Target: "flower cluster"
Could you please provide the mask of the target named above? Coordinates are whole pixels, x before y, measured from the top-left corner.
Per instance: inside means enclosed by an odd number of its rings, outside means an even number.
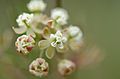
[[[45,54],[48,59],[52,59],[53,57],[57,56],[57,54],[63,54],[64,55],[69,53],[67,52],[74,52],[79,50],[81,45],[81,42],[83,42],[83,34],[79,26],[72,25],[68,25],[68,21],[69,17],[67,10],[66,10],[62,8],[56,8],[52,10],[51,11],[51,15],[50,17],[45,14],[43,14],[43,10],[44,12],[47,5],[43,0],[31,0],[27,5],[27,7],[30,12],[31,13],[28,13],[24,12],[23,14],[19,15],[16,21],[18,24],[19,28],[12,27],[15,32],[16,33],[21,35],[23,36],[18,37],[16,43],[15,41],[15,45],[16,47],[18,52],[25,55],[29,53],[35,46],[38,46],[40,50],[40,57],[35,60],[31,63],[29,67],[29,71],[33,74],[37,76],[45,76],[48,74],[49,70],[49,65],[46,60],[42,58],[42,55]],[[60,62],[58,64],[58,70],[61,75],[68,75],[72,73],[75,69],[76,66],[75,63],[67,59],[61,59],[60,58]],[[58,57],[60,56],[58,55]]]

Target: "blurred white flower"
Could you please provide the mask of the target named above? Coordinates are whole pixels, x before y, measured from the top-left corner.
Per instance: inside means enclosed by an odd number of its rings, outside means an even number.
[[[80,33],[74,38],[77,42],[81,42],[82,40],[83,35],[82,32]]]
[[[17,46],[17,51],[23,54],[28,54],[29,52],[30,51],[31,51],[34,46],[35,42],[35,41],[31,36],[23,35],[19,37],[18,37],[16,42],[15,43],[16,48]]]
[[[41,76],[46,76],[47,75],[49,70],[49,66],[47,62],[43,59],[42,58],[38,58],[32,62],[29,66],[29,71],[36,76],[43,77]]]
[[[83,35],[83,34],[79,27],[77,26],[73,26],[71,25],[68,29],[68,31],[69,35],[75,39],[76,41],[80,41],[82,39]]]
[[[61,49],[65,48],[64,47],[63,42],[64,44],[67,40],[67,38],[63,36],[61,32],[59,31],[58,30],[55,34],[51,34],[50,37],[52,39],[51,46],[56,47],[57,46]]]
[[[70,36],[74,37],[75,36],[80,32],[80,31],[79,27],[75,26],[73,26],[71,25],[68,29]]]
[[[63,61],[62,59],[58,65],[58,70],[60,74],[64,76],[65,75],[69,75],[75,70],[75,66],[76,66],[72,61],[65,59]]]
[[[45,4],[43,0],[31,0],[27,5],[28,9],[33,12],[36,11],[44,11],[47,5],[46,2]]]
[[[16,23],[17,21],[18,25],[22,27],[22,26],[26,27],[25,26],[29,25],[32,20],[33,16],[33,14],[23,13],[24,14],[19,15],[17,19],[16,18]]]
[[[53,19],[57,19],[57,22],[62,25],[67,24],[68,17],[69,19],[68,13],[65,9],[61,8],[56,8],[52,10],[51,13],[51,18]]]

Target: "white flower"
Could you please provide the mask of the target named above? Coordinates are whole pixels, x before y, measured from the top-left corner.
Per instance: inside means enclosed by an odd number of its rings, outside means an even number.
[[[83,35],[84,34],[80,33],[74,38],[77,42],[81,42],[82,40]]]
[[[53,19],[57,19],[57,22],[60,23],[61,25],[67,24],[67,21],[69,17],[68,15],[68,12],[64,9],[63,8],[56,8],[51,11],[51,18],[53,18]],[[58,19],[57,18],[58,18]]]
[[[61,49],[65,48],[64,47],[63,42],[64,44],[67,40],[67,38],[63,36],[61,32],[59,31],[58,30],[55,34],[51,34],[50,37],[52,39],[51,46],[56,47],[57,46]]]
[[[34,11],[44,11],[47,5],[46,6],[46,2],[45,4],[43,0],[31,0],[28,4],[27,6],[29,10],[33,12]]]
[[[62,59],[58,65],[58,70],[60,74],[64,76],[65,75],[70,75],[75,69],[75,65],[72,61],[65,59],[63,61]]]
[[[15,43],[16,48],[17,46],[17,51],[23,54],[26,54],[30,52],[28,51],[31,51],[34,46],[35,42],[33,38],[31,36],[23,35],[19,37],[18,37],[16,42]]]
[[[73,26],[71,25],[68,29],[69,34],[74,37],[75,36],[77,35],[80,31],[79,27],[75,26]]]
[[[33,14],[24,13],[20,15],[19,15],[17,19],[16,18],[16,22],[17,22],[19,26],[26,26],[26,24],[29,25],[32,20],[33,16]]]
[[[40,76],[46,76],[48,74],[49,66],[47,62],[43,59],[42,58],[38,58],[32,62],[29,66],[29,71],[36,76],[42,77]]]
[[[83,34],[79,27],[77,26],[73,26],[71,25],[68,29],[68,31],[69,35],[75,39],[76,41],[80,41],[82,39],[83,35]]]

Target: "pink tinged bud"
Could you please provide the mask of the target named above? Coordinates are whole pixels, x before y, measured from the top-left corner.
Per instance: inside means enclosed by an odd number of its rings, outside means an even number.
[[[60,63],[58,65],[58,70],[59,72],[62,76],[69,75],[74,71],[76,66],[75,65],[72,61],[64,59],[65,60],[60,61]]]
[[[32,62],[29,66],[29,70],[33,75],[38,76],[40,77],[45,76],[47,75],[49,70],[49,66],[47,62],[43,59],[42,58],[38,58]]]
[[[17,49],[17,51],[23,54],[26,54],[30,52],[34,46],[35,42],[33,38],[31,36],[23,35],[19,37],[18,36],[16,43],[15,41],[15,45]]]

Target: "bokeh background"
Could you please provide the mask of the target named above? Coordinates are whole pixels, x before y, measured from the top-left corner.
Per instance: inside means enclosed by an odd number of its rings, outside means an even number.
[[[66,78],[69,79],[120,79],[120,61],[119,63],[120,57],[120,9],[120,0],[63,0],[62,2],[62,6],[66,9],[68,10],[70,16],[69,23],[75,25],[79,25],[84,31],[87,42],[91,44],[96,44],[103,52],[105,56],[104,60],[98,65],[94,67],[90,68],[80,69],[82,70],[77,70],[76,73],[75,73],[70,76]],[[23,56],[16,54],[14,43],[17,36],[12,30],[11,27],[13,26],[17,26],[16,22],[15,21],[17,16],[23,12],[28,12],[26,5],[29,1],[30,0],[0,0],[0,79],[41,79],[38,77],[36,77],[32,75],[28,72],[28,66],[32,59],[36,58],[38,53],[36,53],[37,51],[33,52],[36,54],[33,55]],[[55,0],[44,0],[49,4],[45,13],[49,14],[51,9],[55,7]],[[50,77],[42,78],[44,79],[55,79],[53,75]],[[14,39],[10,40],[4,40],[7,38],[12,38]],[[52,72],[53,71],[49,72],[52,73]]]

